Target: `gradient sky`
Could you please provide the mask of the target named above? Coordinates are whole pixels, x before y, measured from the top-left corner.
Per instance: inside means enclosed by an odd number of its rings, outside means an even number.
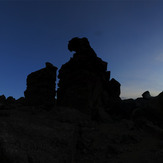
[[[26,79],[27,75],[34,71],[38,70],[45,67],[45,62],[50,62],[60,69],[61,65],[65,63],[72,57],[73,53],[69,52],[67,48],[68,42],[72,37],[87,37],[92,47],[100,58],[108,63],[108,68],[111,72],[111,77],[117,79],[121,84],[121,97],[131,98],[140,97],[144,91],[149,90],[152,95],[156,95],[162,91],[163,85],[163,77],[162,73],[163,69],[163,2],[159,1],[111,1],[91,0],[87,1],[83,0],[66,1],[0,1],[0,95],[4,94],[6,97],[11,96],[17,98],[24,96],[24,92],[26,88]]]

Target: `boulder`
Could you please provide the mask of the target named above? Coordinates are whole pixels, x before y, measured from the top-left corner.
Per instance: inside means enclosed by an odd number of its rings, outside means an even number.
[[[149,91],[145,91],[142,95],[143,98],[146,99],[151,99],[153,97],[151,96]]]

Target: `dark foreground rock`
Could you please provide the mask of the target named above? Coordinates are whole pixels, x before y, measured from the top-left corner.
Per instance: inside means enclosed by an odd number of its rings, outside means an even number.
[[[107,123],[92,121],[90,117],[73,108],[61,107],[56,107],[49,111],[48,111],[39,107],[22,106],[17,108],[8,110],[8,116],[0,116],[0,162],[3,163],[63,163],[88,163],[92,162],[97,163],[123,163],[130,162],[137,163],[141,162],[152,163],[163,163],[163,143],[162,139],[163,133],[162,129],[150,123],[143,128],[137,128],[132,120],[120,119],[115,121],[112,116]],[[1,113],[5,110],[0,110]]]
[[[6,102],[6,98],[5,95],[1,95],[0,98],[0,103],[2,104]]]
[[[133,117],[137,118],[137,116],[140,120],[140,116],[141,117],[145,118],[153,122],[154,123],[161,124],[159,125],[163,124],[163,117],[162,119],[163,115],[163,92],[162,92],[157,96],[154,97],[150,96],[150,95],[149,91],[144,92],[142,96],[144,97],[143,98],[139,98],[135,100],[135,101],[137,105],[137,109],[135,109],[133,113]],[[147,96],[144,95],[146,94]]]
[[[54,105],[55,101],[56,89],[55,91],[56,83],[56,72],[57,68],[50,63],[48,62],[46,62],[46,67],[42,69],[32,73],[28,75],[27,80],[27,88],[25,92],[24,92],[26,103],[29,105]]]

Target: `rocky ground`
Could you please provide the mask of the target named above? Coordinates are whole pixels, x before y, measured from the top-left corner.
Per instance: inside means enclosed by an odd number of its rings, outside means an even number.
[[[0,163],[91,163],[163,163],[163,128],[150,121],[140,121],[143,123],[138,123],[130,118],[124,118],[113,115],[106,115],[99,121],[93,121],[89,116],[84,114],[73,108],[59,107],[54,107],[50,109],[42,106],[36,107],[25,106],[21,104],[6,104],[0,106]]]

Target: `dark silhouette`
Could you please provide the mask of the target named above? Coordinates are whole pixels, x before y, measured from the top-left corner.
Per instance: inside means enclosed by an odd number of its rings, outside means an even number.
[[[0,102],[1,104],[5,103],[6,99],[5,95],[1,95],[0,98]]]
[[[55,100],[54,98],[56,93],[55,89],[56,83],[55,85],[56,79],[56,72],[57,68],[50,63],[48,62],[46,62],[46,67],[42,69],[32,73],[28,75],[27,80],[27,88],[25,92],[24,92],[26,103],[29,105],[54,105]]]
[[[14,98],[11,96],[9,96],[6,100],[7,105],[8,104],[12,104],[16,102],[15,98]]]
[[[15,98],[14,98],[11,96],[7,97],[7,98],[3,95],[1,95],[0,98],[0,104],[14,104],[16,102]]]
[[[96,53],[94,51],[91,47],[87,38],[83,37],[85,38],[80,38],[76,37],[74,38],[69,41],[68,48],[70,51],[74,51],[76,52],[75,54],[87,55],[91,56],[89,55],[96,57]]]
[[[142,95],[143,98],[146,99],[151,99],[153,97],[151,96],[149,91],[145,91]]]
[[[120,100],[120,83],[114,79],[110,80],[110,71],[107,71],[107,62],[103,61],[99,58],[91,47],[89,43],[87,38],[74,38],[69,41],[68,50],[76,52],[70,60],[62,66],[59,72],[58,78],[60,79],[58,86],[59,86],[57,94],[58,99],[57,100],[59,105],[69,106],[77,108],[82,108],[82,112],[85,109],[86,112],[90,112],[89,108],[100,106],[109,106],[116,101],[116,102]]]
[[[158,96],[152,97],[154,96],[151,96],[149,91],[147,91],[142,94],[142,97],[144,98],[139,98],[134,101],[137,103],[137,108],[133,111],[133,115],[134,119],[138,118],[139,119],[144,119],[144,118],[149,120],[153,122],[154,123],[156,123],[163,124],[163,119],[162,121],[163,113],[163,92],[161,92]]]

